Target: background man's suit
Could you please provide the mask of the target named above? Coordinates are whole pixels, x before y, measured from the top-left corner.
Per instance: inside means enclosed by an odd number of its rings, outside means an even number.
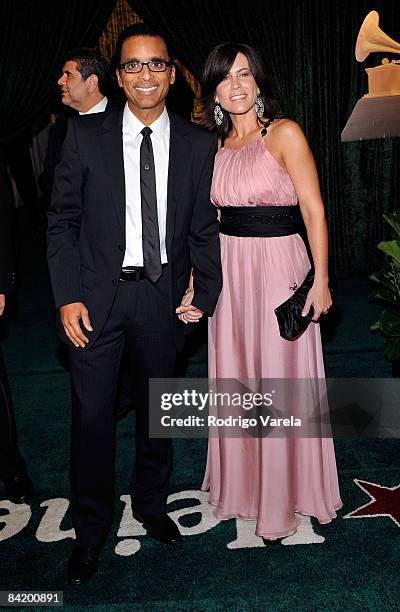
[[[48,143],[46,154],[43,165],[43,170],[39,178],[39,184],[42,192],[46,200],[46,209],[50,202],[51,195],[54,178],[55,169],[60,161],[62,148],[67,131],[68,121],[71,117],[78,116],[78,112],[68,108],[63,110],[64,114],[58,117],[54,124],[49,128]],[[108,99],[105,113],[113,109],[118,108],[117,104]]]
[[[191,267],[194,274],[194,305],[209,315],[213,313],[221,287],[220,253],[216,213],[209,200],[209,194],[216,146],[215,137],[206,131],[170,113],[170,141],[167,206],[166,243],[168,263],[156,285],[146,279],[135,282],[119,282],[125,250],[125,191],[121,110],[102,115],[70,120],[62,158],[56,172],[49,218],[48,259],[56,306],[82,301],[88,309],[93,331],[87,334],[91,342],[83,349],[70,348],[73,397],[72,467],[71,473],[73,521],[79,540],[87,547],[101,545],[111,523],[113,499],[113,429],[112,406],[116,394],[117,375],[124,339],[135,378],[137,395],[136,462],[131,481],[132,509],[143,515],[158,515],[165,512],[169,476],[172,464],[171,441],[148,439],[148,377],[173,377],[176,351],[183,348],[185,325],[178,320],[175,311],[187,286]],[[67,341],[64,331],[60,329],[62,339]]]
[[[14,290],[15,268],[14,245],[14,215],[15,211],[10,183],[7,171],[4,151],[0,147],[0,294],[6,294],[6,303],[9,294]],[[18,449],[17,436],[12,398],[0,343],[0,478],[5,479],[10,478],[17,474],[25,474],[25,465]]]

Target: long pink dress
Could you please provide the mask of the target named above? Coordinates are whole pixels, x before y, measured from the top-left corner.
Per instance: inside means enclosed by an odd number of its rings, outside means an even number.
[[[223,288],[214,314],[209,323],[209,378],[325,378],[319,326],[312,322],[302,336],[294,341],[286,341],[280,337],[274,308],[290,297],[294,284],[300,285],[310,266],[304,243],[298,234],[271,238],[230,236],[221,234],[221,251],[223,275]],[[202,490],[210,490],[209,502],[215,506],[214,514],[221,520],[233,518],[256,519],[256,534],[272,540],[295,533],[299,522],[297,513],[316,517],[321,524],[331,522],[341,505],[333,442],[331,438],[224,438],[210,437],[206,470]],[[215,207],[231,206],[296,205],[297,197],[289,175],[267,149],[265,140],[259,140],[238,148],[221,148],[216,157],[211,196]]]

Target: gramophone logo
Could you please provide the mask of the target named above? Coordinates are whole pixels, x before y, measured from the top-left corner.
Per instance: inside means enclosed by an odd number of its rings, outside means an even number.
[[[400,60],[383,58],[381,65],[367,69],[369,90],[357,103],[341,135],[341,142],[399,136],[400,134]],[[360,62],[364,61],[371,52],[383,52],[400,54],[400,44],[385,34],[379,27],[379,14],[375,11],[371,11],[365,18],[358,35],[355,51],[356,60]]]

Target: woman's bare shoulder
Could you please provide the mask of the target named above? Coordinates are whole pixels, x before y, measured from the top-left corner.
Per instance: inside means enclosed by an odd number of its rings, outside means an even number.
[[[290,119],[284,118],[280,119],[277,119],[272,122],[269,128],[270,133],[272,134],[285,136],[302,137],[304,138],[303,130],[298,123]]]
[[[286,118],[272,123],[268,131],[270,138],[270,145],[278,151],[285,157],[288,152],[296,150],[305,152],[309,148],[307,140],[300,125],[294,121]]]

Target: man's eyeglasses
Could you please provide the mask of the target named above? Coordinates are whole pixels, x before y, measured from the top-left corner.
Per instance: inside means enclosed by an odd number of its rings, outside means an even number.
[[[142,72],[143,66],[147,66],[151,72],[162,72],[166,71],[167,67],[171,66],[172,62],[167,60],[159,59],[154,59],[146,62],[142,62],[137,60],[131,60],[124,63],[119,64],[119,69],[123,70],[127,73],[137,73]]]

